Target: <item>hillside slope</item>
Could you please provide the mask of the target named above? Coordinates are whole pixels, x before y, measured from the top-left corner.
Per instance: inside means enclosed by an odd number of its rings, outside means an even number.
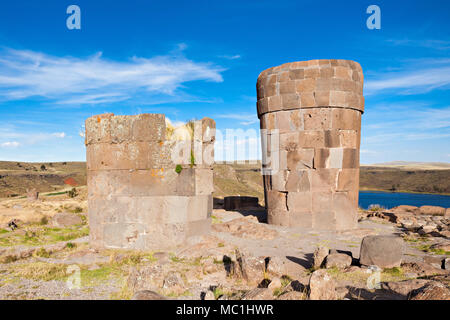
[[[82,162],[52,163],[21,163],[0,161],[0,197],[4,197],[25,194],[27,188],[35,187],[39,192],[49,192],[71,187],[75,184],[80,186],[86,184],[86,164]],[[390,166],[386,167],[376,166],[362,166],[360,174],[360,190],[373,190],[419,192],[450,194],[450,170],[442,169],[442,165],[439,169],[406,169]],[[214,171],[215,197],[223,197],[229,195],[244,195],[255,196],[262,200],[264,193],[260,171],[260,164],[215,164]]]

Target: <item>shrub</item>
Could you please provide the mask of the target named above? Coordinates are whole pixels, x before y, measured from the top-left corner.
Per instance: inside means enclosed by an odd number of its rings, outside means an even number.
[[[178,164],[175,169],[175,172],[179,174],[181,173],[182,169],[183,169],[181,165]]]
[[[69,192],[68,190],[68,196],[71,198],[76,198],[74,197],[78,196],[78,190],[77,192],[76,188],[72,188]]]
[[[48,223],[48,218],[45,216],[43,216],[40,220],[39,224],[42,225],[47,225]]]

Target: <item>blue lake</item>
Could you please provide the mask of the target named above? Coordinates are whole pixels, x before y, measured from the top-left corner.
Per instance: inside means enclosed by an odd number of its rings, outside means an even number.
[[[399,205],[408,205],[417,206],[428,205],[439,206],[447,208],[450,208],[450,196],[443,195],[427,194],[399,193],[384,192],[370,191],[360,191],[359,196],[359,207],[366,209],[372,204],[377,204],[388,209],[392,208]]]

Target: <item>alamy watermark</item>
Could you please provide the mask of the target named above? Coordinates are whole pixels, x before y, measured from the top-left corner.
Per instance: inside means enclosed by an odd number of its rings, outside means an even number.
[[[368,29],[371,30],[377,29],[377,30],[381,29],[381,10],[379,6],[375,5],[371,5],[367,8],[366,12],[367,14],[371,14],[368,18],[366,24]]]
[[[75,30],[73,29],[80,30],[81,28],[81,10],[79,6],[77,5],[71,5],[67,7],[66,13],[71,15],[67,18],[66,23],[66,25],[69,30]]]

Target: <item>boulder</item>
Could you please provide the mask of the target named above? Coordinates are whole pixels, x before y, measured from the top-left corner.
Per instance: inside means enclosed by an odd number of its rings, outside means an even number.
[[[428,255],[423,257],[423,262],[437,269],[441,269],[442,265],[442,258],[435,256],[430,256]]]
[[[418,214],[419,212],[419,208],[415,206],[405,205],[401,205],[396,207],[395,207],[390,210],[391,211],[393,212],[406,213]]]
[[[426,285],[429,281],[430,280],[418,279],[413,279],[411,280],[398,281],[388,282],[382,282],[381,285],[381,289],[384,290],[406,297],[408,296],[411,291],[416,290]]]
[[[450,208],[447,208],[445,212],[445,217],[450,217]]]
[[[164,279],[162,288],[168,291],[166,292],[179,294],[185,291],[184,282],[182,279],[180,274],[176,272],[170,272]]]
[[[306,300],[307,297],[305,293],[303,292],[293,291],[289,291],[287,292],[282,294],[276,299],[279,300]]]
[[[435,281],[431,281],[424,286],[418,289],[414,290],[410,293],[409,300],[450,300],[450,290],[443,284],[439,282]]]
[[[450,270],[450,258],[447,258],[443,260],[443,268],[446,270]]]
[[[333,253],[329,254],[326,258],[325,265],[326,269],[333,268],[343,269],[350,266],[352,262],[352,257],[346,254],[340,253]]]
[[[52,217],[52,224],[56,227],[62,228],[71,226],[75,225],[79,225],[83,223],[83,221],[78,215],[70,213],[59,213]]]
[[[278,232],[267,227],[267,225],[258,222],[258,219],[254,216],[247,216],[247,217],[235,219],[225,223],[213,224],[212,228],[214,231],[228,233],[236,237],[249,239],[260,240],[272,240],[278,236]]]
[[[441,267],[438,268],[434,266],[427,263],[421,262],[411,262],[407,263],[402,263],[401,266],[403,272],[408,273],[413,273],[418,275],[416,276],[423,277],[437,275],[446,273],[445,272],[445,271],[441,269]]]
[[[264,257],[257,257],[252,255],[248,253],[243,252],[236,248],[235,253],[236,257],[236,261],[232,263],[233,271],[233,275],[237,277],[245,280],[250,283],[259,283],[264,279],[265,267],[266,262]]]
[[[268,286],[268,288],[273,290],[279,288],[283,287],[282,286],[281,279],[277,277],[273,278]]]
[[[131,300],[167,300],[167,298],[153,291],[147,290],[141,290],[143,291],[139,291],[134,294]]]
[[[450,241],[444,241],[446,242],[442,242],[436,243],[430,246],[430,249],[435,250],[442,250],[446,252],[450,252]]]
[[[376,236],[367,236],[363,238],[360,251],[360,264],[367,266],[375,265],[381,268],[389,268],[398,267],[401,265],[403,253],[403,241],[400,237],[392,236],[385,236],[380,235]]]
[[[337,300],[336,287],[336,283],[328,273],[327,270],[321,269],[312,273],[309,282],[309,300]]]
[[[314,251],[313,256],[313,268],[317,268],[316,269],[320,268],[323,264],[325,260],[325,259],[329,253],[329,249],[328,248],[323,246],[320,246]]]
[[[154,264],[156,265],[152,265],[138,268],[139,267],[131,268],[127,281],[127,285],[129,289],[133,292],[144,290],[157,290],[163,287],[164,279],[164,274],[161,265]]]
[[[293,257],[283,257],[275,256],[269,258],[267,266],[267,272],[272,275],[280,277],[284,276],[288,276],[295,279],[299,278],[304,275],[305,267],[295,260],[297,259]]]
[[[422,206],[418,209],[420,209],[420,213],[423,215],[433,215],[444,216],[446,213],[446,209],[442,207],[436,206]]]
[[[274,300],[273,292],[271,289],[265,288],[256,288],[247,292],[242,296],[242,300]]]

